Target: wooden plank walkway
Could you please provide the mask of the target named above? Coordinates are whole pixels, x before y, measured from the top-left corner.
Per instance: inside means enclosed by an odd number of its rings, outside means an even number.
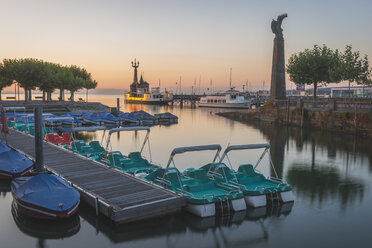
[[[54,173],[60,176],[73,185],[81,193],[81,199],[90,205],[113,221],[119,223],[124,223],[156,217],[174,213],[180,210],[187,203],[184,197],[173,192],[147,182],[143,180],[109,167],[101,163],[87,158],[55,145],[43,141],[45,168]],[[34,137],[12,129],[7,137],[8,144],[14,148],[24,153],[33,159],[35,158],[35,146]]]

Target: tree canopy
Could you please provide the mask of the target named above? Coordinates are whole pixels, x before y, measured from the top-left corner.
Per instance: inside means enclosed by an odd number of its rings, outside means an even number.
[[[369,62],[366,54],[362,59],[359,51],[353,51],[351,45],[347,45],[344,52],[341,57],[341,63],[338,69],[337,69],[340,74],[341,80],[349,82],[349,89],[351,82],[355,82],[358,84],[367,85],[371,83],[371,70],[369,66]]]
[[[289,58],[287,66],[287,71],[290,77],[290,80],[297,84],[303,84],[314,85],[314,99],[316,99],[317,88],[319,84],[326,85],[331,82],[338,83],[342,81],[348,81],[350,86],[350,82],[356,82],[357,84],[370,85],[372,84],[371,75],[371,69],[369,65],[368,57],[366,55],[361,59],[359,51],[352,51],[352,46],[350,45],[346,46],[344,53],[341,53],[337,50],[333,51],[325,45],[321,46],[316,45],[311,49],[306,49],[298,54],[294,54]]]
[[[324,45],[321,47],[316,45],[311,49],[306,49],[302,52],[297,53],[299,54],[294,54],[289,58],[287,66],[287,71],[290,77],[290,80],[297,84],[303,84],[314,85],[314,99],[316,98],[316,94],[318,85],[319,84],[325,85],[331,82],[339,82],[341,79],[340,75],[335,73],[337,67],[338,69],[341,63],[340,56],[338,50],[334,51]]]
[[[60,89],[60,100],[64,100],[64,90],[70,91],[71,95],[70,100],[74,101],[74,94],[77,90],[85,88],[90,89],[97,87],[97,83],[85,69],[75,65],[67,66],[62,66],[62,65],[31,58],[27,58],[25,59],[4,59],[2,65],[0,62],[0,93],[3,88],[11,85],[14,81],[19,83],[20,87],[24,88],[25,92],[25,100],[31,100],[31,90],[35,90],[37,88],[43,92],[43,100],[46,92],[47,96],[47,100],[51,100],[51,93],[57,89]]]

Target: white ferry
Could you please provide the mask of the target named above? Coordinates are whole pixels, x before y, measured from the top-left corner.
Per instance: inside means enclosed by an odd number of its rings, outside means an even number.
[[[214,95],[210,95],[202,97],[201,98],[199,103],[199,107],[204,107],[223,108],[233,108],[246,109],[251,108],[252,102],[250,99],[245,99],[245,97],[236,93],[231,90],[223,94]]]

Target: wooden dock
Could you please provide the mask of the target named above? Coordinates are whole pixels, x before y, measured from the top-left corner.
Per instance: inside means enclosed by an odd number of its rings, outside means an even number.
[[[60,176],[76,188],[80,193],[81,199],[96,209],[96,214],[101,213],[116,223],[124,223],[157,217],[175,213],[181,210],[186,203],[185,197],[125,173],[80,155],[58,146],[43,141],[44,155],[44,162],[45,168],[55,174]],[[35,158],[35,144],[34,137],[29,135],[12,129],[7,137],[8,144],[33,159]]]

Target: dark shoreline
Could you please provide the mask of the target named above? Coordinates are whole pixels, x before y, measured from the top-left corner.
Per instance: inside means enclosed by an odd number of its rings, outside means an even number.
[[[302,109],[296,108],[286,109],[265,106],[256,111],[252,110],[247,110],[215,113],[226,118],[244,123],[257,125],[258,124],[267,124],[283,126],[301,127],[325,131],[333,132],[356,135],[366,137],[372,137],[372,112],[360,112],[356,113],[352,112],[341,112],[322,110],[310,110],[304,109],[302,114]]]

